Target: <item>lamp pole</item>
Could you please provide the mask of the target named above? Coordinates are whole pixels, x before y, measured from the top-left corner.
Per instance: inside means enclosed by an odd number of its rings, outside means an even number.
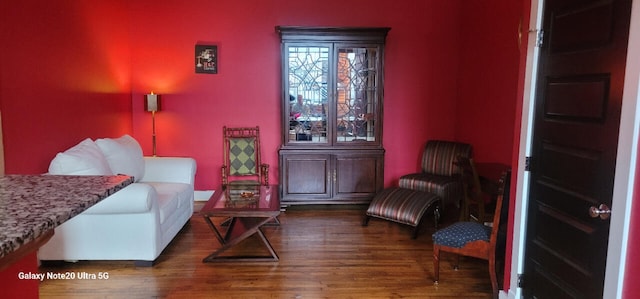
[[[155,121],[155,112],[157,111],[152,111],[152,146],[153,156],[156,157],[156,138]]]

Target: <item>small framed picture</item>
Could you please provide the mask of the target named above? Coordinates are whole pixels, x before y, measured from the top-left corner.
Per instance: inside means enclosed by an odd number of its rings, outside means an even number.
[[[216,45],[195,45],[195,73],[217,74],[218,70],[218,50]]]

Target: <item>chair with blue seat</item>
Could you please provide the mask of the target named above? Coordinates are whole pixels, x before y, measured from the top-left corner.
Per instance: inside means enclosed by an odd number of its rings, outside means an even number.
[[[414,190],[435,194],[442,199],[442,207],[453,204],[459,207],[463,197],[463,189],[461,179],[462,170],[458,167],[457,162],[458,157],[465,157],[470,158],[472,153],[472,145],[465,143],[440,140],[431,140],[426,143],[421,160],[421,172],[402,176],[399,180],[399,187]]]
[[[439,281],[439,271],[440,255],[442,251],[457,254],[454,269],[458,268],[460,255],[478,258],[488,260],[489,266],[489,271],[493,293],[493,297],[497,299],[498,284],[497,286],[496,263],[496,248],[501,246],[497,246],[503,202],[508,202],[508,193],[510,173],[508,171],[503,174],[499,184],[498,197],[491,227],[478,222],[465,221],[457,222],[447,227],[437,231],[433,235],[433,247],[434,281],[437,285]]]

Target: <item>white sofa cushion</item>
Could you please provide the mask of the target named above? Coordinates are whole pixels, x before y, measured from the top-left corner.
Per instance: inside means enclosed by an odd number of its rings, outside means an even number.
[[[162,223],[169,218],[170,218],[171,214],[178,210],[182,210],[188,204],[192,204],[193,200],[193,191],[189,184],[179,183],[151,182],[145,182],[145,184],[152,186],[158,195],[158,201],[160,213],[160,222]]]
[[[48,171],[50,174],[59,175],[112,175],[113,173],[103,153],[91,139],[87,138],[73,147],[63,152],[58,153],[50,163]]]
[[[127,214],[146,213],[151,211],[153,206],[157,200],[157,194],[151,185],[140,183],[134,183],[127,186],[121,190],[113,194],[86,210],[83,214]]]
[[[188,184],[193,186],[197,166],[195,161],[193,158],[173,157],[144,157],[145,165],[145,173],[142,179],[142,182],[176,182]]]
[[[137,182],[143,177],[145,170],[145,165],[143,157],[143,153],[140,145],[135,139],[128,135],[124,135],[118,138],[107,138],[97,139],[95,142],[104,155],[110,167],[114,174],[123,174],[135,177],[134,178],[135,182]]]

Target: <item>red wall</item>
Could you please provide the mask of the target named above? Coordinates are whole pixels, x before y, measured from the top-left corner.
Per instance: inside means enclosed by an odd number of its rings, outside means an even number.
[[[0,108],[2,115],[6,173],[46,173],[49,162],[57,152],[65,149],[88,137],[117,136],[132,131],[128,29],[129,22],[112,22],[128,18],[127,11],[115,1],[4,1],[0,2]],[[18,272],[37,272],[37,256],[33,253],[0,273],[3,298],[38,298],[38,281],[19,279]]]
[[[637,270],[640,265],[640,239],[632,237],[640,235],[640,222],[637,215],[640,215],[640,205],[634,203],[631,210],[629,235],[627,251],[627,264],[625,270],[625,280],[623,292],[623,298],[637,298],[636,294],[640,294],[640,283],[637,283],[640,278],[640,275]],[[635,203],[640,195],[640,161],[636,161],[636,168],[634,190],[633,198]]]
[[[498,162],[510,165],[517,170],[517,161],[521,116],[521,104],[524,75],[525,52],[519,52],[527,47],[524,42],[521,49],[518,43],[518,28],[520,19],[528,15],[528,3],[524,13],[522,1],[502,0],[487,1],[483,0],[468,0],[462,8],[461,27],[466,29],[461,31],[462,38],[459,68],[456,122],[456,136],[458,140],[473,144],[475,161],[484,162]],[[512,247],[513,219],[509,220],[507,249],[505,260],[510,261],[512,256],[510,251]],[[503,289],[508,290],[510,286],[510,263],[506,262]],[[517,179],[517,173],[512,173],[512,189],[510,194],[515,194],[515,183]],[[515,197],[511,196],[510,214],[513,215]],[[523,20],[523,24],[528,24]]]
[[[163,96],[163,111],[156,114],[158,155],[187,155],[195,157],[198,163],[196,189],[215,189],[220,181],[219,169],[222,162],[221,130],[223,126],[261,126],[264,161],[271,165],[271,182],[278,182],[278,149],[281,141],[280,114],[280,41],[274,29],[276,25],[325,26],[387,26],[392,28],[388,36],[385,61],[384,144],[386,151],[385,176],[387,184],[393,183],[399,176],[416,170],[421,147],[428,138],[455,138],[457,82],[459,38],[459,1],[444,1],[328,0],[319,5],[317,1],[293,1],[285,0],[263,1],[165,1],[139,0],[131,3],[132,31],[133,135],[141,141],[147,155],[151,150],[151,122],[149,113],[143,112],[142,95],[153,90]],[[219,74],[194,74],[194,47],[197,42],[217,44],[219,53]]]
[[[45,173],[50,160],[60,151],[77,143],[86,137],[117,136],[131,131],[130,76],[128,37],[128,22],[112,22],[127,18],[126,10],[115,1],[66,1],[1,1],[0,7],[0,107],[2,114],[5,153],[6,173]]]
[[[517,38],[518,24],[522,15],[522,5],[521,1],[505,0],[471,0],[464,3],[462,10],[461,27],[466,29],[461,31],[463,38],[460,46],[457,107],[456,118],[456,136],[458,140],[470,143],[474,146],[474,159],[480,162],[498,162],[511,165],[511,157],[513,148],[514,122],[517,113],[516,106],[521,99],[517,97],[518,79],[518,71],[520,55]]]

